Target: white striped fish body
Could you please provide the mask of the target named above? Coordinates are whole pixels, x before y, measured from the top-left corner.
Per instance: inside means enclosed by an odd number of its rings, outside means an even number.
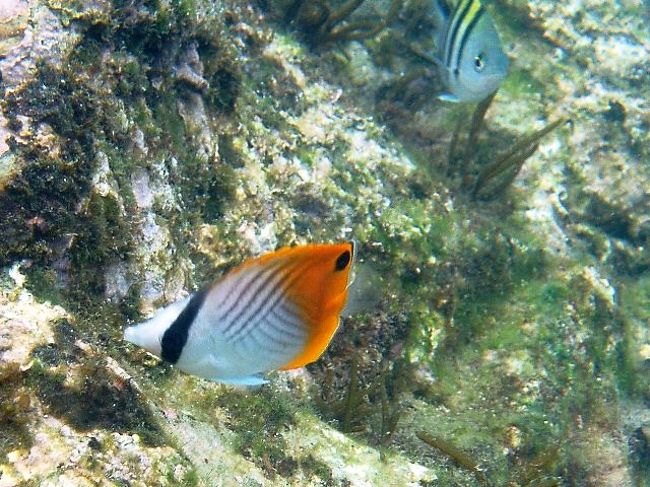
[[[251,265],[241,271],[231,274],[212,288],[190,330],[190,338],[176,365],[180,369],[195,375],[224,382],[238,382],[264,372],[278,369],[288,363],[303,350],[307,336],[304,322],[292,314],[292,307],[279,284],[287,277],[287,270],[273,266]]]
[[[211,287],[163,309],[152,320],[126,330],[125,338],[146,348],[186,372],[215,381],[240,384],[258,384],[264,382],[259,374],[272,370],[299,367],[317,359],[326,347],[337,328],[339,315],[345,304],[353,249],[352,244],[333,244],[329,245],[315,245],[281,250],[254,260],[229,273],[226,277]]]
[[[437,47],[437,56],[441,69],[442,80],[447,91],[438,97],[444,100],[458,102],[478,102],[495,92],[507,75],[509,60],[503,51],[499,35],[489,14],[478,0],[459,0],[453,9],[449,9],[442,0],[435,0],[437,15],[440,25]]]

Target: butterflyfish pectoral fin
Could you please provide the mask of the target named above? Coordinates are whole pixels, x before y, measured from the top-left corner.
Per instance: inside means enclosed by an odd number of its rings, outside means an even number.
[[[348,288],[348,294],[345,306],[341,313],[341,317],[347,317],[358,314],[371,312],[377,308],[383,298],[384,281],[379,272],[373,268],[370,262],[355,263],[349,287]]]
[[[347,242],[341,244],[319,245],[308,246],[297,249],[294,257],[300,269],[298,277],[287,290],[287,298],[303,321],[307,334],[302,350],[280,369],[285,370],[301,367],[318,359],[329,344],[338,327],[341,313],[346,304],[351,270],[354,259],[354,242]]]

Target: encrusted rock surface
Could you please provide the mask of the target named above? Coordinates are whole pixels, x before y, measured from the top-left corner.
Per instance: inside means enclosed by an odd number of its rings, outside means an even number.
[[[469,191],[466,179],[476,170],[449,166],[449,145],[458,120],[469,120],[468,108],[435,101],[436,71],[403,49],[405,41],[430,47],[427,13],[419,0],[407,0],[389,26],[368,40],[318,44],[304,22],[315,22],[314,14],[291,10],[301,2],[184,1],[74,2],[11,0],[0,7],[0,65],[4,92],[0,122],[0,264],[0,484],[83,485],[482,485],[486,478],[495,485],[649,485],[650,329],[648,259],[648,70],[647,9],[634,2],[564,2],[503,0],[491,7],[514,67],[490,109],[475,152],[479,162],[509,148],[518,137],[564,115],[572,122],[544,138],[511,187],[482,201]],[[329,350],[318,363],[298,372],[271,374],[271,385],[247,392],[186,376],[121,340],[122,328],[209,281],[246,258],[286,245],[353,238],[359,244],[359,281],[368,280],[375,295],[363,313],[346,317]],[[393,2],[360,9],[344,22],[377,21]],[[424,431],[439,438],[440,449],[429,448],[415,434]],[[330,14],[346,2],[332,0]]]

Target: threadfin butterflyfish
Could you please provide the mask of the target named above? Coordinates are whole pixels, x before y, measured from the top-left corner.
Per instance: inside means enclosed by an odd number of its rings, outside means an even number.
[[[500,38],[492,19],[479,0],[458,0],[452,10],[445,0],[433,0],[438,30],[437,43],[437,53],[433,61],[439,66],[446,91],[438,96],[442,100],[457,102],[480,102],[496,91],[507,75],[509,60],[503,51]]]
[[[286,248],[250,260],[237,267],[213,284],[161,309],[150,320],[125,329],[124,338],[171,363],[184,372],[222,383],[246,385],[257,385],[266,382],[261,375],[265,372],[298,368],[317,360],[327,347],[338,327],[341,313],[346,303],[354,255],[354,244],[350,242],[337,244],[315,244]]]

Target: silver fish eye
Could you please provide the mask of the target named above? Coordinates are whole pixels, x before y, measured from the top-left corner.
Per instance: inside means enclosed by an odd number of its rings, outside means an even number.
[[[483,53],[479,53],[474,59],[474,68],[476,72],[480,72],[484,69],[485,65],[484,57]]]

